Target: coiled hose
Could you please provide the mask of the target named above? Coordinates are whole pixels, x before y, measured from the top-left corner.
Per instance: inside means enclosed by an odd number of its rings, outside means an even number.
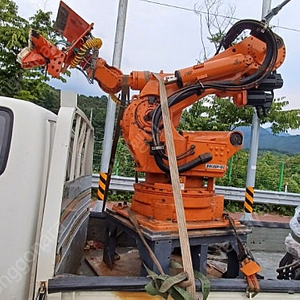
[[[82,60],[87,51],[93,48],[98,49],[100,49],[102,45],[102,40],[99,38],[93,38],[84,43],[81,47],[79,51],[74,58],[70,64],[70,68],[76,68],[76,67]]]

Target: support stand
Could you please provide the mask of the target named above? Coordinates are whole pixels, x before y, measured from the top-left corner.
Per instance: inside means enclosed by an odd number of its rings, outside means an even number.
[[[199,271],[203,274],[206,274],[208,246],[219,243],[229,242],[233,250],[228,253],[228,259],[226,277],[233,278],[239,276],[239,264],[237,256],[237,251],[238,253],[236,238],[232,229],[229,226],[228,228],[206,229],[194,229],[188,231],[193,267],[195,270]],[[116,248],[117,230],[122,230],[135,239],[141,259],[147,267],[157,273],[158,271],[149,254],[146,248],[140,239],[135,229],[130,220],[107,209],[106,211],[108,224],[106,232],[105,246],[104,248],[103,261],[110,266],[113,266]],[[171,254],[175,247],[180,247],[180,244],[178,232],[170,231],[150,231],[149,229],[141,227],[142,232],[145,238],[161,265],[164,272],[169,275]],[[243,225],[237,225],[237,232],[242,241],[246,243],[247,235],[252,231]],[[140,275],[147,276],[146,271],[143,267]]]

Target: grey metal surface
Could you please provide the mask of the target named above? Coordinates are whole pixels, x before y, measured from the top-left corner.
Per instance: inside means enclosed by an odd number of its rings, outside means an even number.
[[[64,189],[61,210],[61,220],[58,234],[57,249],[57,257],[59,257],[56,263],[55,270],[56,274],[71,273],[76,270],[78,260],[82,255],[83,250],[85,243],[88,226],[89,214],[89,209],[91,198],[91,191],[90,187],[91,181],[91,175],[85,175],[87,176],[82,176],[74,180],[66,182]]]
[[[255,190],[254,198],[254,202],[257,203],[284,205],[296,206],[300,205],[300,194],[271,191]],[[240,188],[223,186],[216,186],[215,189],[216,193],[223,195],[225,200],[238,201],[243,202],[245,197],[245,192],[244,188]],[[133,185],[136,179],[130,177],[112,176],[110,186],[110,190],[119,191],[129,191],[133,192]],[[93,174],[92,188],[97,188],[98,186],[99,174]],[[139,179],[141,182],[145,179]]]

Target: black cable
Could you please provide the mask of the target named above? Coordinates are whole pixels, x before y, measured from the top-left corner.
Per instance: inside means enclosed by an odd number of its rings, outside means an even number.
[[[169,97],[168,104],[169,108],[178,103],[191,96],[195,94],[201,94],[203,90],[203,86],[200,84],[195,84],[195,85],[181,89]],[[153,142],[154,146],[160,146],[159,133],[159,125],[162,117],[161,104],[155,110],[152,119],[152,134]],[[209,153],[205,153],[200,155],[196,158],[184,164],[179,166],[178,169],[179,173],[185,172],[195,167],[200,164],[210,161],[212,159],[212,155]],[[169,165],[165,164],[163,160],[169,158],[160,150],[154,151],[154,158],[157,165],[164,173],[169,173]],[[185,154],[181,153],[179,157]]]
[[[277,44],[275,35],[269,27],[267,27],[265,23],[255,20],[243,20],[234,24],[223,39],[221,45],[226,49],[231,46],[235,39],[244,31],[248,29],[251,30],[251,35],[265,42],[266,46],[266,54],[263,62],[258,70],[252,74],[235,82],[231,81],[225,82],[215,82],[207,83],[218,89],[226,88],[226,90],[232,90],[230,91],[252,88],[269,75],[274,68],[277,58]]]
[[[258,70],[252,74],[246,77],[236,81],[222,81],[210,82],[203,84],[199,83],[183,88],[171,95],[168,99],[168,107],[170,108],[174,105],[190,97],[195,94],[199,95],[206,89],[210,89],[210,88],[227,91],[238,91],[252,88],[257,85],[270,74],[274,68],[277,58],[277,47],[276,38],[271,29],[267,27],[265,23],[254,20],[242,20],[233,25],[221,42],[222,45],[226,50],[242,32],[248,29],[251,29],[251,35],[265,42],[266,46],[266,52],[264,60]],[[160,140],[159,127],[162,117],[161,104],[154,111],[152,118],[152,125],[151,130],[154,149],[160,146]],[[195,159],[178,167],[179,172],[185,172],[202,163],[209,162],[212,158],[211,153],[206,153],[199,156]],[[167,159],[167,157],[162,150],[155,150],[154,155],[155,162],[162,171],[168,173],[169,169],[168,165],[164,163],[163,159]]]
[[[178,91],[171,95],[168,99],[168,106],[169,108],[187,98],[195,94],[201,94],[204,86],[197,84],[190,86],[182,89]],[[162,116],[161,105],[159,105],[154,111],[152,118],[152,127],[151,129],[154,146],[159,146],[159,125],[161,121]]]

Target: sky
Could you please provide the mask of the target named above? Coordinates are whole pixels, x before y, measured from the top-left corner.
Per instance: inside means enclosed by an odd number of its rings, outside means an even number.
[[[200,16],[193,11],[195,5],[203,8],[203,1],[191,0],[128,0],[127,14],[121,68],[124,74],[128,74],[133,70],[144,70],[156,72],[163,71],[172,73],[176,70],[194,65],[202,57],[203,49],[200,37]],[[284,63],[278,70],[284,80],[283,88],[275,91],[275,97],[285,97],[290,103],[288,109],[300,108],[300,78],[299,73],[300,65],[299,61],[300,45],[300,20],[299,16],[300,6],[300,0],[291,0],[270,23],[275,26],[274,31],[283,38],[286,46],[287,55]],[[110,64],[112,63],[119,0],[64,0],[70,7],[89,23],[94,23],[93,36],[102,38],[103,44],[99,55]],[[223,4],[219,13],[225,16],[230,6],[235,8],[234,17],[238,19],[261,19],[262,9],[262,0],[243,1],[239,0],[220,0]],[[57,80],[52,80],[51,84],[55,87],[68,90],[73,90],[79,94],[92,95],[104,95],[97,84],[90,85],[79,71],[73,71],[68,83],[63,85]],[[19,8],[19,13],[22,17],[29,18],[39,9],[52,12],[55,20],[60,0],[15,0]],[[213,47],[207,42],[206,47],[208,53],[213,54]],[[272,8],[283,2],[283,0],[272,0]]]

